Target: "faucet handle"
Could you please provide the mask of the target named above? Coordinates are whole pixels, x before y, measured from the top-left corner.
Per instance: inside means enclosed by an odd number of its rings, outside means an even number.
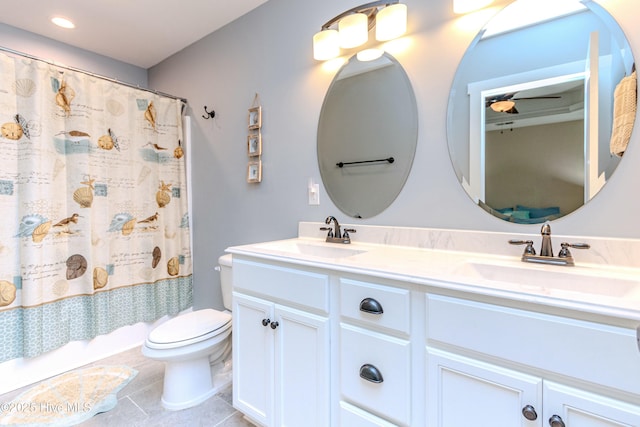
[[[589,249],[591,245],[584,243],[570,243],[565,242],[561,243],[561,249],[559,253],[558,252],[558,257],[562,258],[566,258],[571,257],[571,254],[568,248],[571,247],[571,248],[580,249]]]
[[[343,229],[343,238],[348,239],[350,237],[349,234],[350,233],[355,233],[356,231],[356,229],[350,228],[346,229]]]
[[[324,231],[328,231],[327,236],[328,237],[334,237],[333,229],[330,227],[321,227],[320,230]]]
[[[525,255],[536,255],[536,252],[534,247],[533,246],[533,241],[531,240],[517,240],[511,239],[513,240],[509,240],[509,244],[516,245],[526,245],[524,252]]]

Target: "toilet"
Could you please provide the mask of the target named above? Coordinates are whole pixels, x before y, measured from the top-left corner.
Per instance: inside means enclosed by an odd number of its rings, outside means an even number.
[[[216,393],[231,382],[231,335],[232,317],[230,312],[232,287],[231,278],[231,254],[219,257],[220,280],[225,311],[219,311],[212,309],[203,309],[181,314],[159,325],[150,332],[142,347],[142,354],[148,358],[165,362],[165,366],[162,405],[167,410],[180,410],[198,405]]]

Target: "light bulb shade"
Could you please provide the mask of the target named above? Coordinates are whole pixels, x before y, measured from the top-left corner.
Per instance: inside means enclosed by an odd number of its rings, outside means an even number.
[[[338,30],[324,30],[317,33],[313,36],[313,55],[315,60],[326,60],[336,58],[340,53]]]
[[[503,101],[498,101],[491,104],[490,108],[495,111],[501,113],[510,111],[511,109],[515,107],[515,102],[511,100],[501,100]]]
[[[345,48],[353,48],[361,45],[367,42],[368,38],[368,18],[366,14],[362,13],[353,13],[342,18],[338,23],[338,31],[340,42],[340,47]]]
[[[407,25],[407,6],[404,4],[398,3],[386,7],[379,11],[376,16],[376,40],[381,41],[388,41],[400,37],[406,33]]]

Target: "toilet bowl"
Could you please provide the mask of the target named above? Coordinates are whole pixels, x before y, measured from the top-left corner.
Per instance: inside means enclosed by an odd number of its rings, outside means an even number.
[[[224,306],[228,311],[219,311],[212,309],[201,309],[179,315],[159,325],[150,332],[142,347],[142,354],[148,358],[165,362],[164,382],[162,400],[163,407],[169,410],[180,410],[198,405],[216,393],[231,382],[231,342],[232,318],[230,313],[231,305],[231,254],[219,257],[222,294]]]

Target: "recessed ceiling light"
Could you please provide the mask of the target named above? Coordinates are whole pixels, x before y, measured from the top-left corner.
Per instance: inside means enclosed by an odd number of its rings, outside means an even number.
[[[51,20],[54,24],[63,28],[71,29],[75,28],[75,24],[71,21],[67,19],[62,17],[56,16],[51,19]]]

